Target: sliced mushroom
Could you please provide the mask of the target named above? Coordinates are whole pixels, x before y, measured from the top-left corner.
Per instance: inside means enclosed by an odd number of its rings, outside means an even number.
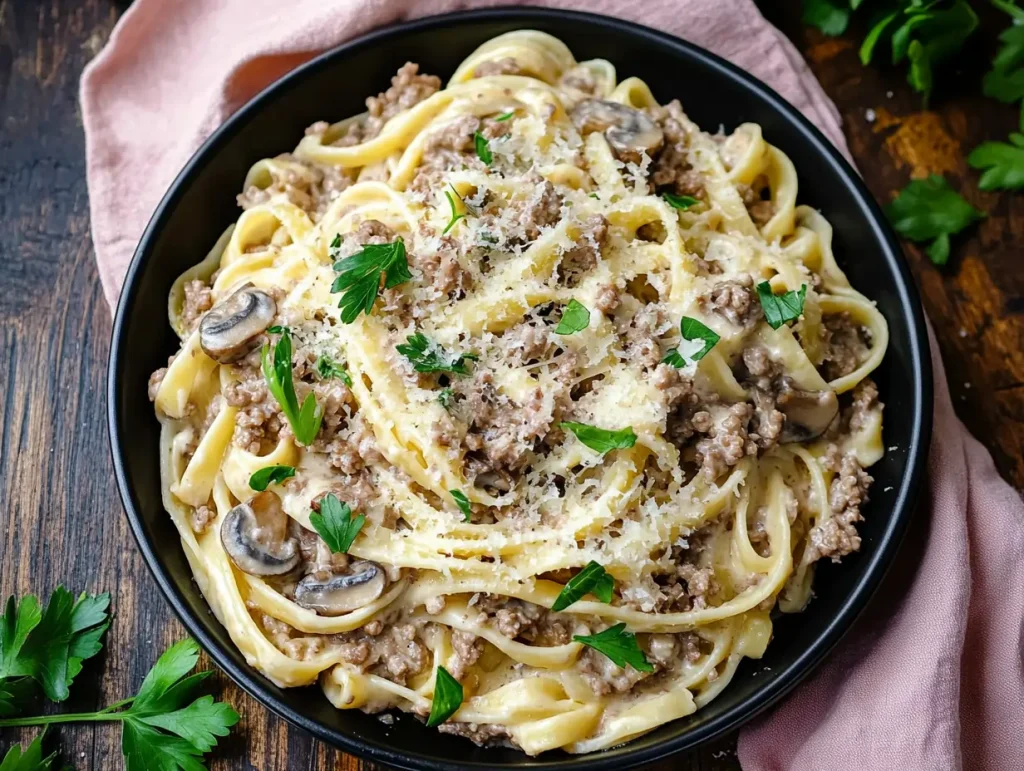
[[[783,382],[776,401],[776,407],[787,416],[780,437],[780,442],[803,442],[820,436],[831,424],[838,414],[839,406],[836,394],[831,390],[805,390],[793,388],[788,379]]]
[[[380,597],[387,585],[387,578],[383,569],[373,561],[354,561],[346,572],[328,571],[318,571],[303,578],[296,587],[294,600],[297,604],[324,616],[336,616],[356,610],[367,605]]]
[[[617,157],[622,161],[640,163],[643,152],[652,157],[662,146],[665,138],[661,129],[647,114],[633,108],[611,101],[589,99],[580,102],[573,110],[571,116],[573,123],[583,135],[597,131],[602,131]]]
[[[260,337],[272,323],[277,311],[276,303],[271,296],[247,283],[211,309],[203,318],[200,324],[200,344],[205,353],[220,363],[230,363],[243,357],[259,345]]]
[[[273,492],[265,491],[236,506],[227,513],[220,529],[221,542],[231,561],[243,572],[257,576],[275,576],[287,573],[296,567],[301,557],[298,541],[287,536],[289,519],[281,507],[280,499]]]

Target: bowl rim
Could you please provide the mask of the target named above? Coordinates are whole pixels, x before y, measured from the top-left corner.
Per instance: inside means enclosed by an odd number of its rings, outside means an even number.
[[[168,188],[144,230],[128,268],[113,323],[106,384],[108,434],[117,487],[133,535],[146,564],[176,616],[222,671],[260,704],[293,725],[342,750],[365,759],[407,769],[449,770],[495,768],[495,762],[441,761],[350,735],[298,713],[268,690],[269,682],[252,667],[236,665],[229,653],[205,629],[207,621],[196,616],[145,534],[134,491],[128,481],[126,457],[120,440],[125,427],[118,416],[124,363],[132,353],[126,350],[127,309],[133,305],[152,244],[188,187],[189,181],[252,114],[310,72],[352,52],[407,33],[481,22],[518,22],[525,27],[535,21],[576,20],[619,34],[655,41],[696,60],[755,93],[789,124],[809,150],[824,158],[854,195],[874,238],[883,246],[878,257],[886,261],[896,278],[894,289],[909,330],[908,358],[912,377],[910,385],[913,411],[906,466],[877,550],[861,568],[863,574],[825,627],[778,677],[737,705],[682,734],[645,748],[630,749],[629,743],[603,752],[552,759],[525,756],[514,765],[539,771],[571,768],[616,771],[655,761],[717,738],[772,706],[797,686],[840,640],[867,605],[891,565],[906,532],[923,479],[931,433],[933,381],[927,330],[918,292],[905,257],[880,208],[856,171],[829,140],[799,111],[767,85],[716,54],[680,38],[625,20],[587,12],[535,7],[498,7],[467,11],[459,11],[383,26],[321,53],[268,85],[224,121],[196,150]]]

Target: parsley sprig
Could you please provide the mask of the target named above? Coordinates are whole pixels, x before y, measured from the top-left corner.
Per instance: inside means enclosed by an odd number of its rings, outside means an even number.
[[[566,609],[589,593],[593,595],[606,604],[611,602],[614,588],[614,578],[606,572],[604,567],[595,561],[591,561],[564,586],[552,606],[552,610],[557,612]]]
[[[268,389],[280,406],[291,427],[298,443],[308,446],[313,442],[320,428],[323,417],[323,411],[312,392],[308,393],[300,408],[294,387],[292,365],[291,361],[292,349],[290,334],[285,330],[274,347],[272,356],[269,344],[264,344],[261,357],[262,369]]]
[[[969,165],[976,169],[984,170],[979,181],[979,188],[986,191],[1001,189],[1016,190],[1024,188],[1024,110],[1022,110],[1019,126],[1019,132],[1014,132],[1009,135],[1009,143],[989,141],[981,143],[970,154],[967,160]],[[1020,69],[1018,78],[1024,87],[1024,69]],[[1024,47],[1019,53],[1024,63]],[[1016,28],[1024,30],[1024,26]]]
[[[927,254],[933,263],[940,265],[947,263],[950,252],[950,236],[959,232],[986,215],[970,205],[942,176],[932,175],[926,179],[912,180],[886,208],[886,212],[895,229],[903,236],[914,242],[930,242],[926,249]]]
[[[417,333],[407,338],[406,344],[400,344],[396,346],[396,350],[410,361],[417,372],[426,373],[438,372],[465,375],[469,374],[465,362],[480,358],[475,354],[469,353],[459,354],[453,358],[438,345],[432,342],[423,333]]]
[[[261,492],[265,491],[270,484],[279,484],[290,478],[295,476],[296,470],[294,467],[285,465],[271,465],[258,470],[250,476],[249,484],[250,488],[256,491]]]
[[[24,751],[20,745],[13,745],[0,763],[0,771],[50,771],[53,767],[57,753],[51,753],[48,757],[43,758],[42,741],[44,734],[39,734]]]
[[[361,514],[355,517],[348,504],[341,502],[333,493],[328,493],[321,500],[319,505],[320,511],[310,513],[310,522],[314,528],[333,553],[347,553],[351,547],[353,542],[365,523],[365,516]]]
[[[596,650],[606,656],[618,666],[623,668],[628,664],[638,671],[645,672],[654,672],[654,667],[649,663],[639,645],[634,634],[626,630],[626,623],[620,623],[594,635],[587,636],[575,635],[572,639]]]
[[[339,379],[348,387],[352,387],[352,381],[348,372],[330,358],[325,355],[320,355],[315,362],[315,368],[319,376],[324,380],[335,379]]]
[[[576,422],[563,422],[559,423],[561,428],[570,430],[581,442],[589,448],[603,455],[614,449],[628,449],[634,447],[637,437],[631,427],[615,430],[602,429],[592,425]]]
[[[493,161],[493,154],[490,148],[489,140],[478,131],[474,133],[474,142],[476,154],[483,163],[489,166]]]
[[[763,310],[765,319],[770,326],[776,330],[790,321],[798,319],[803,312],[807,289],[807,285],[803,283],[799,291],[788,291],[780,295],[774,294],[769,281],[763,281],[756,286],[757,295]]]
[[[404,241],[400,236],[392,243],[363,245],[361,250],[350,256],[335,262],[333,268],[338,274],[331,288],[332,293],[343,293],[339,305],[342,323],[353,323],[361,312],[370,315],[381,287],[382,277],[385,288],[390,289],[412,279],[408,266]],[[329,254],[332,260],[336,260],[341,246],[341,237],[336,235],[329,248]]]
[[[427,722],[427,727],[434,727],[448,720],[461,706],[463,699],[463,687],[443,666],[439,666],[436,675],[433,698],[430,712]]]

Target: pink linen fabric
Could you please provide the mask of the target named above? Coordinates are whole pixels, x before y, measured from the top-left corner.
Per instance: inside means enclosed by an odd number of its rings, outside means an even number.
[[[825,663],[781,705],[740,732],[739,757],[747,771],[858,769],[867,771],[973,769],[995,771],[1024,768],[1024,505],[1015,491],[999,478],[988,452],[962,427],[953,410],[935,339],[930,340],[935,370],[934,436],[930,450],[928,490],[899,559],[865,616]],[[235,110],[267,84],[324,50],[387,23],[472,7],[501,5],[488,0],[175,0],[137,0],[118,23],[106,47],[84,71],[81,88],[94,245],[106,298],[113,307],[135,246],[164,191],[198,145]],[[675,34],[725,57],[767,83],[798,108],[848,156],[838,113],[790,42],[762,17],[751,0],[553,0],[537,2],[520,3],[591,11],[628,19]]]

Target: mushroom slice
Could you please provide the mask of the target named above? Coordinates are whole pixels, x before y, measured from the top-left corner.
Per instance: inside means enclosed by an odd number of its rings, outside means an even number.
[[[201,347],[208,356],[223,364],[234,362],[246,355],[258,345],[260,337],[272,323],[277,311],[276,303],[271,296],[247,283],[205,314],[199,326]]]
[[[820,436],[831,424],[838,414],[839,406],[836,394],[831,390],[805,390],[793,388],[789,380],[784,380],[776,401],[776,407],[787,416],[780,437],[780,442],[803,442]]]
[[[387,578],[383,569],[378,564],[368,561],[354,561],[344,573],[334,571],[318,571],[303,578],[296,587],[294,600],[297,604],[324,616],[336,616],[356,610],[369,604],[381,596],[387,586]]]
[[[579,102],[573,110],[571,116],[573,123],[583,135],[597,131],[602,131],[619,160],[640,163],[644,152],[651,158],[664,144],[664,136],[660,127],[645,113],[617,102],[590,99]]]
[[[221,542],[230,559],[239,569],[248,574],[258,576],[275,576],[287,573],[296,567],[301,557],[298,540],[287,537],[288,517],[283,510],[279,498],[273,492],[265,491],[236,506],[227,513],[220,528]]]

